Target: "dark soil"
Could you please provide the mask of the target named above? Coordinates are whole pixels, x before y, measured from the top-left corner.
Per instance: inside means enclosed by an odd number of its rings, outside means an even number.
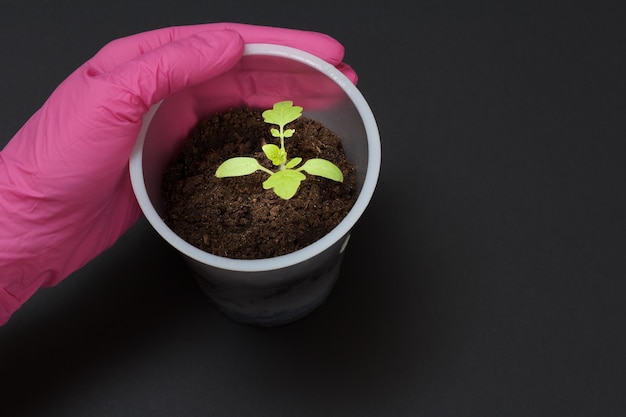
[[[164,174],[162,188],[165,210],[164,222],[176,233],[192,245],[219,256],[241,259],[257,259],[278,256],[292,252],[314,243],[340,223],[350,210],[356,197],[356,182],[355,167],[347,160],[339,137],[316,121],[301,117],[286,127],[296,129],[293,137],[285,139],[288,158],[303,157],[303,162],[312,158],[324,158],[338,166],[344,174],[343,183],[307,174],[295,196],[289,200],[281,199],[271,190],[263,190],[262,183],[269,175],[260,171],[247,176],[224,178],[217,178],[214,174],[218,166],[227,159],[236,156],[252,156],[269,169],[276,170],[260,149],[265,142],[279,144],[269,131],[271,126],[263,121],[261,109],[238,108],[203,119],[189,136],[182,150],[171,162]]]

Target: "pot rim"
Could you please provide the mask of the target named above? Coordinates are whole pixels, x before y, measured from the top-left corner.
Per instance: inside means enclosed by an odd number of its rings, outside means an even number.
[[[180,252],[195,261],[221,269],[244,272],[267,271],[285,268],[304,262],[323,252],[349,234],[352,228],[364,212],[372,197],[378,180],[381,162],[381,149],[379,131],[373,114],[363,95],[347,77],[331,64],[309,53],[290,47],[272,44],[246,44],[243,55],[260,55],[280,57],[297,61],[315,69],[326,75],[342,89],[353,103],[362,119],[368,142],[368,160],[366,174],[361,190],[352,208],[340,223],[326,235],[310,245],[291,253],[271,258],[250,260],[226,258],[208,253],[192,245],[181,238],[166,225],[150,201],[144,181],[142,161],[143,157],[143,147],[148,127],[161,102],[152,106],[144,117],[141,129],[131,155],[129,165],[132,186],[139,205],[148,221],[161,237]]]

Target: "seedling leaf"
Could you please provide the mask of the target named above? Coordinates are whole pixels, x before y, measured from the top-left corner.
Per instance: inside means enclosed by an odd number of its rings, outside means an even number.
[[[285,169],[272,174],[268,179],[263,182],[263,189],[274,189],[275,194],[284,199],[287,200],[293,197],[297,191],[301,182],[306,179],[305,175],[298,171],[289,169]]]
[[[297,166],[302,160],[302,158],[298,157],[296,157],[292,159],[284,166],[287,168],[293,168]]]
[[[336,165],[331,162],[324,159],[319,158],[315,158],[306,161],[298,170],[307,172],[309,174],[319,176],[339,182],[343,182],[343,175],[340,169]]]
[[[303,108],[299,106],[293,106],[293,101],[282,101],[274,104],[272,109],[267,110],[262,113],[265,122],[269,124],[275,124],[282,127],[300,117],[302,113]]]
[[[265,154],[272,162],[276,166],[278,166],[285,163],[287,155],[286,151],[273,144],[265,144],[262,148]]]
[[[218,178],[239,176],[243,176],[251,174],[258,170],[261,167],[257,160],[251,157],[234,157],[223,162],[217,169],[215,174]]]

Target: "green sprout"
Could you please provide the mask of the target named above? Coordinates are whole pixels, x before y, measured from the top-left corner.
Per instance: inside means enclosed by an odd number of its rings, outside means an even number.
[[[275,172],[262,166],[254,157],[234,157],[223,162],[217,169],[215,174],[218,178],[250,175],[259,170],[271,175],[263,183],[263,189],[273,189],[276,195],[286,200],[291,198],[296,194],[301,182],[307,178],[302,172],[303,171],[311,175],[319,176],[339,182],[343,182],[343,175],[340,169],[333,163],[324,159],[316,158],[308,160],[298,168],[303,159],[297,156],[289,160],[285,147],[285,139],[293,136],[295,129],[285,129],[286,125],[294,121],[302,115],[302,107],[293,105],[293,101],[283,101],[274,104],[272,109],[265,110],[262,115],[266,123],[279,126],[269,129],[272,136],[280,139],[280,147],[274,144],[267,144],[262,147],[264,153],[274,166],[279,167]]]

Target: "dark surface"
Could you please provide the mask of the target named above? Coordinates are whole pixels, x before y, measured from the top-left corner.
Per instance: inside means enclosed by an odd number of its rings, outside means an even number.
[[[350,7],[322,1],[285,3],[259,2],[137,1],[3,0],[0,37],[2,109],[1,141],[7,141],[66,76],[110,39],[162,26],[213,21],[234,21],[317,30],[334,36],[347,47],[346,60],[360,73],[359,85],[377,117],[383,141],[383,169],[377,193],[353,235],[336,289],[321,308],[298,323],[275,329],[250,328],[230,322],[213,309],[186,275],[183,263],[142,220],[112,248],[56,287],[38,292],[0,331],[0,416],[14,416],[621,416],[626,414],[626,307],[626,237],[624,183],[626,176],[626,75],[624,8],[563,1],[564,7],[480,5],[446,2],[352,2]]]

